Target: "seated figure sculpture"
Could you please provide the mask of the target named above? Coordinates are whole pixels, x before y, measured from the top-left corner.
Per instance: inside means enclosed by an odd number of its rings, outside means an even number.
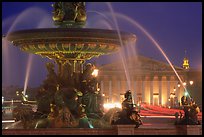
[[[200,120],[199,122],[197,115],[199,111],[199,107],[196,105],[195,101],[191,100],[189,104],[188,99],[186,96],[182,96],[181,100],[183,111],[184,109],[184,117],[179,120],[181,121],[179,121],[175,124],[184,125],[198,125],[200,124]]]
[[[58,81],[58,77],[56,73],[55,74],[54,65],[53,63],[47,63],[46,66],[48,73],[46,78],[43,82],[43,84],[41,88],[43,88],[40,90],[45,91],[42,93],[45,93],[45,98],[46,98],[48,99],[44,100],[45,102],[49,102],[45,104],[50,104],[54,98],[53,98],[56,91]],[[40,96],[38,97],[42,99],[42,97]],[[43,99],[42,102],[43,104]]]
[[[81,90],[83,93],[83,95],[80,100],[82,104],[86,106],[85,111],[88,117],[99,118],[103,115],[101,108],[101,103],[102,100],[97,87],[98,82],[97,81],[96,77],[93,76],[92,73],[95,67],[95,66],[89,63],[88,63],[85,68],[84,72],[81,77]]]
[[[47,77],[43,82],[43,87],[47,90],[54,93],[56,90],[56,86],[58,82],[58,77],[55,72],[54,69],[54,64],[50,63],[48,63],[46,64],[47,70],[48,72]]]
[[[127,92],[126,90],[125,96],[124,94],[125,98],[125,99],[122,103],[122,111],[116,113],[118,113],[118,118],[110,123],[114,124],[112,125],[128,124],[134,124],[136,129],[137,128],[142,124],[142,123],[139,113],[135,110],[134,103],[133,105],[131,92],[129,89]]]

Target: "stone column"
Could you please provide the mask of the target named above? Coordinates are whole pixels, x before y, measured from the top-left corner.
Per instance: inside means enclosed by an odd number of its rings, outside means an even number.
[[[150,103],[152,106],[153,102],[153,77],[150,81]]]
[[[80,62],[80,72],[83,73],[83,67],[85,62],[86,61],[82,60]]]
[[[74,60],[73,63],[73,72],[76,72],[76,66],[77,60]]]
[[[54,61],[57,63],[58,67],[58,76],[61,77],[62,75],[62,62],[59,60]]]
[[[142,102],[146,101],[145,100],[145,81],[144,80],[146,79],[142,79]]]
[[[179,103],[181,103],[181,99],[180,101],[181,97],[181,91],[180,90],[182,85],[180,83],[180,87],[177,86],[177,88],[178,92],[177,90],[178,98]]]
[[[178,99],[179,94],[178,89],[179,89],[177,84],[178,82],[179,81],[175,81],[175,85],[176,91],[175,90],[175,95]]]
[[[119,81],[117,81],[118,89],[118,99],[120,102],[120,98],[121,88],[121,82]]]
[[[109,81],[109,103],[112,103],[112,81]]]
[[[167,101],[170,96],[170,76],[167,76]]]
[[[159,105],[162,105],[162,76],[160,76],[159,79],[158,83],[159,81]]]
[[[103,94],[104,92],[104,82],[102,80],[100,83],[100,93]]]
[[[137,99],[137,92],[139,91],[136,91],[136,80],[135,82],[134,80],[133,85],[134,89],[133,87],[134,95],[133,93],[134,99],[134,103],[136,103]]]

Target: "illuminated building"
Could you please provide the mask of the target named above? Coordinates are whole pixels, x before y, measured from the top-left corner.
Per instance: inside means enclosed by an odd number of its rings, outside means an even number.
[[[120,95],[124,93],[129,89],[132,91],[135,103],[140,102],[146,103],[154,105],[161,105],[165,106],[168,105],[168,100],[173,92],[175,97],[180,101],[180,99],[184,94],[184,87],[179,84],[180,83],[176,75],[170,65],[166,63],[142,56],[138,56],[138,57],[127,59],[127,66],[130,78],[130,88],[128,87],[128,83],[126,77],[125,71],[121,61],[116,61],[112,63],[101,66],[100,69],[99,77],[101,84],[101,92],[109,96],[109,102],[120,102]],[[196,77],[188,76],[193,72],[187,71],[181,67],[173,66],[176,70],[182,81],[188,80],[189,78],[193,78],[194,83],[197,81],[197,85],[202,80],[197,80]],[[190,94],[194,94],[190,90]],[[200,95],[200,89],[198,89],[199,93]],[[187,86],[190,84],[188,82]]]

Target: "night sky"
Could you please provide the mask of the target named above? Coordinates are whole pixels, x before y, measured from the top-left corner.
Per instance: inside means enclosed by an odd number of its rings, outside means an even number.
[[[118,22],[120,30],[133,33],[137,36],[136,49],[137,54],[141,55],[168,63],[160,52],[141,30],[120,16],[122,14],[135,21],[144,27],[159,44],[169,58],[173,65],[181,67],[183,59],[185,55],[184,53],[185,49],[190,62],[190,67],[196,69],[202,69],[202,2],[115,2],[111,4]],[[52,20],[52,12],[53,8],[51,6],[52,2],[2,2],[2,34],[6,35],[8,32],[22,29],[45,28],[54,27]],[[15,85],[23,87],[25,79],[26,68],[28,63],[28,53],[24,53],[15,47],[3,40],[2,43],[2,75],[3,73],[2,81],[2,85]],[[112,15],[108,6],[106,3],[98,2],[86,2],[87,18],[87,28],[116,29]],[[31,67],[28,84],[29,87],[38,87],[46,76],[45,63],[49,61],[48,59],[40,57],[36,55],[32,55]],[[113,60],[111,55],[107,56],[104,56],[90,60],[100,65],[108,63]]]

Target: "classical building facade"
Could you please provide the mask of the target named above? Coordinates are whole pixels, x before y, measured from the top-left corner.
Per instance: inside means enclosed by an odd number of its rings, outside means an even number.
[[[102,65],[99,69],[99,77],[101,93],[103,93],[106,102],[121,102],[121,97],[127,90],[131,90],[133,95],[134,101],[136,103],[146,103],[154,105],[159,105],[166,106],[170,104],[175,103],[175,101],[180,102],[180,98],[184,95],[185,90],[176,74],[177,73],[182,81],[183,83],[187,78],[187,70],[180,67],[174,66],[176,73],[175,73],[170,65],[166,63],[142,56],[138,56],[134,58],[126,59],[125,63],[121,61],[117,61],[110,64]]]

